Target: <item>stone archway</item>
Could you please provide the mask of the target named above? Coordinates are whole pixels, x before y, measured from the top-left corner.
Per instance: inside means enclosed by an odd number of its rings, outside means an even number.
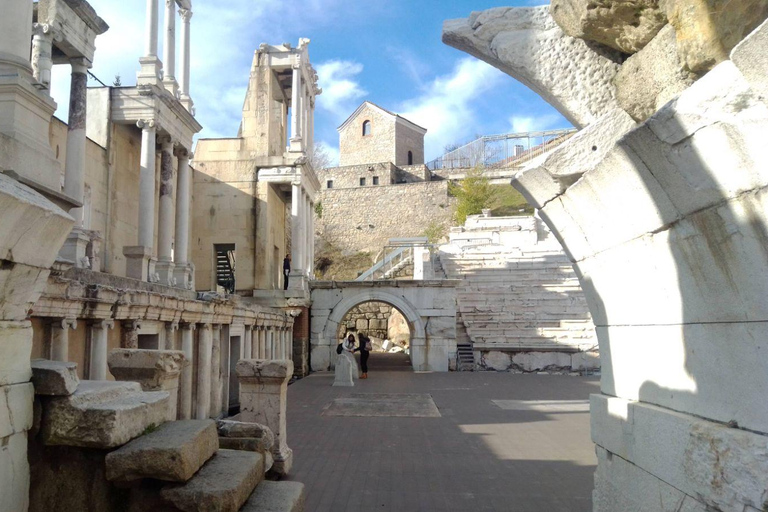
[[[425,286],[423,282],[398,282],[396,286],[386,286],[379,282],[325,283],[313,283],[312,296],[312,319],[311,323],[312,369],[317,372],[333,369],[334,354],[339,326],[348,312],[354,307],[367,302],[382,302],[394,307],[406,318],[410,331],[410,352],[413,369],[420,371],[448,371],[456,356],[455,324],[456,310],[455,288],[448,284],[440,284],[433,287]]]

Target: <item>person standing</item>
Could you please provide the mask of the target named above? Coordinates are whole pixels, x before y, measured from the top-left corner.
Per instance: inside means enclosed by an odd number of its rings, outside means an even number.
[[[354,350],[360,352],[361,360],[361,368],[362,372],[361,379],[368,379],[368,360],[372,346],[370,339],[367,335],[360,333],[358,336],[359,342],[359,346]]]
[[[283,262],[284,287],[284,290],[288,290],[289,282],[289,277],[291,270],[291,255],[287,254],[284,259]]]

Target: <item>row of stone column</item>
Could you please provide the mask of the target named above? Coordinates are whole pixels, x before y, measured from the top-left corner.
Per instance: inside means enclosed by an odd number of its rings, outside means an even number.
[[[128,277],[148,281],[152,280],[156,271],[162,284],[186,288],[190,287],[191,269],[189,262],[189,241],[191,186],[190,155],[186,148],[176,148],[174,141],[166,135],[157,138],[157,126],[154,120],[141,120],[137,124],[142,130],[139,190],[138,245],[124,248],[124,254],[128,260],[127,271]],[[151,263],[155,233],[156,163],[157,142],[160,142],[160,184],[158,208],[158,235],[157,264],[153,269]],[[177,159],[178,172],[174,173],[174,159]]]
[[[192,11],[184,8],[177,10],[182,22],[181,29],[181,38],[178,81],[176,74],[176,0],[165,0],[164,27],[164,44],[163,63],[158,60],[158,0],[147,0],[147,12],[145,24],[145,56],[140,59],[142,70],[139,76],[139,83],[154,83],[159,75],[159,70],[163,69],[163,86],[175,96],[179,97],[181,103],[191,112],[193,104],[190,95],[190,24],[192,16]]]
[[[292,183],[291,226],[291,236],[292,276],[311,276],[313,272],[314,252],[314,204],[310,196],[299,181]],[[296,279],[290,287],[300,286],[300,280]]]

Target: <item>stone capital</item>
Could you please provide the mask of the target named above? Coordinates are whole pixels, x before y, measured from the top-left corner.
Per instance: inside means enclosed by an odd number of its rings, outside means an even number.
[[[165,326],[166,330],[175,331],[175,330],[179,330],[180,325],[178,321],[173,321],[171,322],[167,322]]]
[[[73,330],[77,328],[77,320],[74,318],[64,318],[60,319],[55,319],[51,321],[51,325],[61,329],[73,329]]]
[[[88,59],[84,57],[75,57],[70,59],[70,64],[72,68],[72,73],[79,73],[86,74],[92,66],[92,62]]]
[[[197,328],[197,324],[193,323],[181,323],[180,326],[181,330],[195,331]]]
[[[180,9],[179,9],[178,13],[183,22],[188,23],[191,19],[193,15],[193,12],[189,9],[182,8]]]
[[[155,120],[151,119],[145,120],[141,119],[136,122],[136,126],[139,128],[144,129],[151,129],[156,128],[157,125]]]
[[[220,324],[213,324],[212,327],[213,330],[216,331],[220,331],[222,329],[222,325]]]
[[[112,319],[101,319],[93,322],[92,325],[93,327],[101,329],[113,329],[115,325],[115,321]]]
[[[137,330],[141,329],[141,321],[137,320],[124,320],[123,322],[122,320],[122,325],[123,329],[128,330]]]

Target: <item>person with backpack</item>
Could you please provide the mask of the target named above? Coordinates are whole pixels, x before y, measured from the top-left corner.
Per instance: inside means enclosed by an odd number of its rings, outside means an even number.
[[[366,334],[360,333],[358,337],[359,339],[359,346],[354,350],[360,352],[361,360],[361,366],[362,372],[361,379],[368,379],[368,360],[370,353],[372,349],[372,344],[370,339]]]

